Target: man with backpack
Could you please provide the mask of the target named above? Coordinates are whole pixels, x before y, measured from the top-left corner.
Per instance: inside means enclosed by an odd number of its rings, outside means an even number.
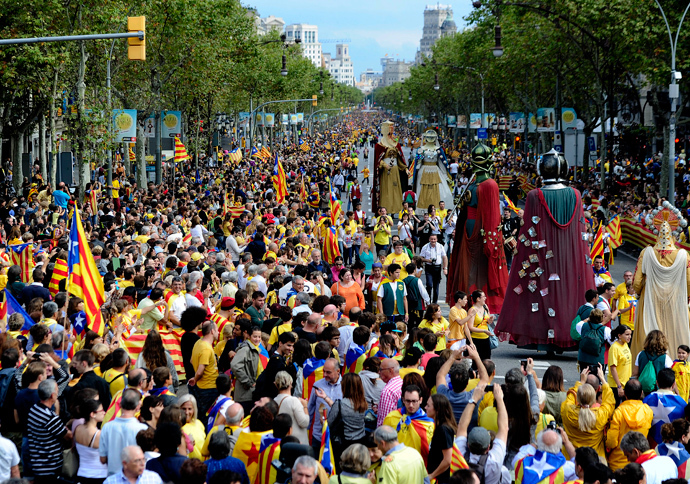
[[[475,408],[486,394],[485,390],[487,386],[484,382],[480,382],[474,390],[470,401],[463,412],[457,427],[457,436],[455,443],[471,469],[476,472],[480,480],[480,484],[510,484],[511,479],[509,470],[503,464],[506,452],[506,445],[509,427],[507,410],[503,398],[503,392],[500,385],[493,385],[493,391],[497,412],[497,422],[498,430],[492,446],[489,431],[482,427],[474,427],[468,436],[468,430]]]
[[[582,337],[579,342],[578,357],[578,361],[581,371],[588,366],[601,364],[604,371],[606,370],[605,359],[605,354],[606,342],[612,344],[610,328],[602,324],[603,318],[603,312],[597,308],[591,311],[587,320],[577,323],[576,328],[577,333]]]
[[[571,324],[571,329],[570,333],[571,337],[574,341],[579,342],[581,338],[580,334],[577,330],[577,325],[582,321],[588,320],[590,313],[596,306],[599,300],[598,290],[593,289],[586,290],[585,297],[586,303],[579,308],[576,315]]]

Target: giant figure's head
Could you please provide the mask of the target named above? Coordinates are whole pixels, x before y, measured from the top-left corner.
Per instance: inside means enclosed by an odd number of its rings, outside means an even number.
[[[568,163],[563,154],[553,149],[543,155],[539,161],[537,166],[539,175],[543,177],[544,184],[553,184],[567,181],[568,167]]]
[[[473,171],[477,174],[478,178],[481,175],[488,176],[493,165],[492,152],[490,148],[482,143],[478,143],[472,150],[471,155],[472,162],[471,162]]]

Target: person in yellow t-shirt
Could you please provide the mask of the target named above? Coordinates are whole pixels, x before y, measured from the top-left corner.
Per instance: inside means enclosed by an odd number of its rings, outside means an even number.
[[[401,266],[400,279],[405,279],[408,275],[405,268],[411,261],[407,253],[404,251],[402,242],[398,240],[393,243],[393,247],[394,251],[387,256],[385,260],[383,269],[387,271],[388,266],[395,263]]]
[[[129,362],[129,356],[124,348],[117,348],[112,354],[112,368],[111,368],[103,373],[103,378],[109,386],[111,397],[112,398],[119,392],[125,389],[126,385],[126,373]]]
[[[613,392],[618,404],[624,398],[624,386],[630,378],[632,374],[632,354],[630,350],[629,345],[632,335],[631,329],[622,324],[611,331],[611,338],[616,340],[611,346],[609,350],[608,357],[609,372],[607,381]]]
[[[446,349],[446,337],[449,333],[449,323],[442,315],[440,307],[438,304],[430,304],[425,311],[424,317],[419,326],[420,329],[424,328],[428,328],[436,335],[437,339],[436,352],[440,352]]]
[[[362,171],[362,175],[363,179],[362,180],[362,184],[369,183],[370,169],[366,166],[365,166]]]
[[[625,271],[623,275],[624,281],[616,287],[616,291],[611,301],[611,310],[613,311],[618,307],[617,304],[620,299],[624,297],[628,294],[627,284],[633,282],[633,273],[630,271]]]
[[[690,355],[690,347],[684,344],[677,347],[677,358],[674,362],[672,368],[676,376],[676,384],[679,396],[681,396],[687,403],[690,393],[690,369],[688,363],[688,358]]]
[[[633,284],[632,282],[628,282],[626,286],[626,294],[622,296],[618,299],[617,308],[619,311],[619,322],[634,331],[635,327],[635,318],[636,308],[638,300],[635,294]]]
[[[447,339],[447,348],[459,342],[459,346],[463,346],[467,344],[472,344],[472,338],[469,331],[466,331],[466,327],[470,317],[464,308],[467,304],[468,298],[467,294],[461,291],[457,291],[454,296],[456,303],[450,310],[449,315],[449,333]]]
[[[188,386],[197,387],[193,393],[197,398],[200,413],[205,413],[208,409],[210,405],[217,396],[215,381],[218,375],[216,359],[212,344],[218,339],[219,334],[216,324],[212,322],[207,322],[202,325],[202,338],[196,342],[193,348],[191,359],[192,365],[195,371],[195,375],[188,381]],[[204,390],[213,390],[213,393],[209,392],[209,398],[205,398]]]

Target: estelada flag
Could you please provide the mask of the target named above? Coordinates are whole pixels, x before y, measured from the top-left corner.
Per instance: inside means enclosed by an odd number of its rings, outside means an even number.
[[[336,473],[335,464],[330,436],[330,431],[326,416],[326,410],[324,410],[323,429],[321,441],[321,446],[319,456],[319,461],[329,475],[333,476]]]
[[[257,474],[259,461],[259,456],[261,448],[261,442],[264,437],[268,435],[272,436],[272,429],[264,432],[240,432],[238,436],[237,441],[233,450],[232,456],[240,460],[244,463],[250,483],[254,483]]]
[[[618,248],[622,243],[622,235],[620,223],[620,215],[614,216],[606,226],[606,231],[610,234],[609,245],[611,249]]]
[[[288,192],[287,187],[286,176],[282,164],[279,159],[277,153],[275,155],[275,162],[272,177],[273,186],[276,193],[276,200],[280,203],[284,203],[286,199]]]
[[[334,190],[332,185],[329,180],[329,202],[330,214],[332,225],[336,225],[341,213],[342,213],[342,209],[340,201]]]
[[[686,480],[687,472],[687,468],[688,460],[690,460],[690,453],[688,453],[683,444],[679,442],[675,442],[673,443],[662,443],[657,446],[656,451],[660,456],[668,456],[673,460],[678,470],[678,477]]]
[[[433,419],[427,416],[421,408],[413,415],[404,414],[405,409],[401,408],[389,414],[384,421],[384,425],[389,425],[398,432],[398,441],[417,450],[421,455],[426,465],[428,458],[431,441],[435,427]]]
[[[509,209],[515,213],[518,214],[519,210],[514,204],[508,197],[504,192],[504,198],[508,209]]]
[[[174,154],[174,162],[177,163],[189,159],[189,156],[184,145],[181,141],[179,137],[175,137]]]
[[[559,484],[564,482],[564,471],[565,457],[561,454],[554,454],[537,450],[535,455],[526,457],[517,462],[515,469],[515,480],[516,484]]]
[[[0,322],[5,323],[5,327],[9,330],[7,325],[9,317],[17,312],[24,318],[24,323],[21,329],[22,333],[28,332],[33,325],[35,324],[33,320],[29,315],[7,289],[4,289],[0,294]]]
[[[350,373],[359,373],[363,368],[363,364],[367,357],[367,354],[364,348],[352,342],[347,351],[345,357],[345,363],[343,367],[343,374]]]
[[[67,264],[69,277],[68,292],[84,301],[84,309],[90,329],[102,336],[105,330],[105,325],[101,311],[101,306],[105,303],[103,279],[98,271],[92,254],[89,248],[88,240],[84,231],[79,214],[79,210],[74,208],[70,231],[69,250]]]
[[[7,247],[9,251],[12,265],[18,265],[21,269],[21,281],[28,285],[33,282],[33,271],[34,267],[33,252],[33,243],[24,243],[26,244],[8,245]]]
[[[310,150],[308,143],[301,139],[299,141],[299,146],[302,151],[306,152]]]
[[[59,285],[62,280],[67,278],[68,273],[67,270],[67,261],[58,258],[55,263],[54,269],[52,275],[48,288],[50,293],[54,297],[59,291]]]
[[[332,265],[337,257],[341,255],[338,245],[336,232],[334,227],[330,226],[327,230],[323,245],[323,254],[324,258],[328,263]]]
[[[599,226],[593,241],[590,251],[590,256],[592,260],[598,255],[602,257],[604,256],[603,231],[603,227],[600,221]]]
[[[310,357],[303,365],[303,375],[302,398],[308,401],[312,389],[315,383],[323,378],[323,367],[325,363],[325,359],[318,359],[314,357]]]
[[[280,440],[271,435],[262,439],[261,443],[257,474],[254,484],[274,484],[277,480],[277,470],[272,466],[272,462],[279,459],[280,455]]]

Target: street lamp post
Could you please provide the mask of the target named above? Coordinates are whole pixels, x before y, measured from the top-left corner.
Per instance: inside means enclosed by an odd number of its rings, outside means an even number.
[[[675,146],[677,101],[679,97],[679,87],[677,83],[682,77],[681,73],[676,71],[676,56],[679,34],[686,15],[690,7],[690,2],[687,6],[681,19],[674,39],[665,13],[659,1],[655,1],[661,13],[666,26],[671,48],[671,82],[669,86],[669,97],[671,101],[671,111],[669,121],[669,185],[668,198],[669,202],[675,206]]]

